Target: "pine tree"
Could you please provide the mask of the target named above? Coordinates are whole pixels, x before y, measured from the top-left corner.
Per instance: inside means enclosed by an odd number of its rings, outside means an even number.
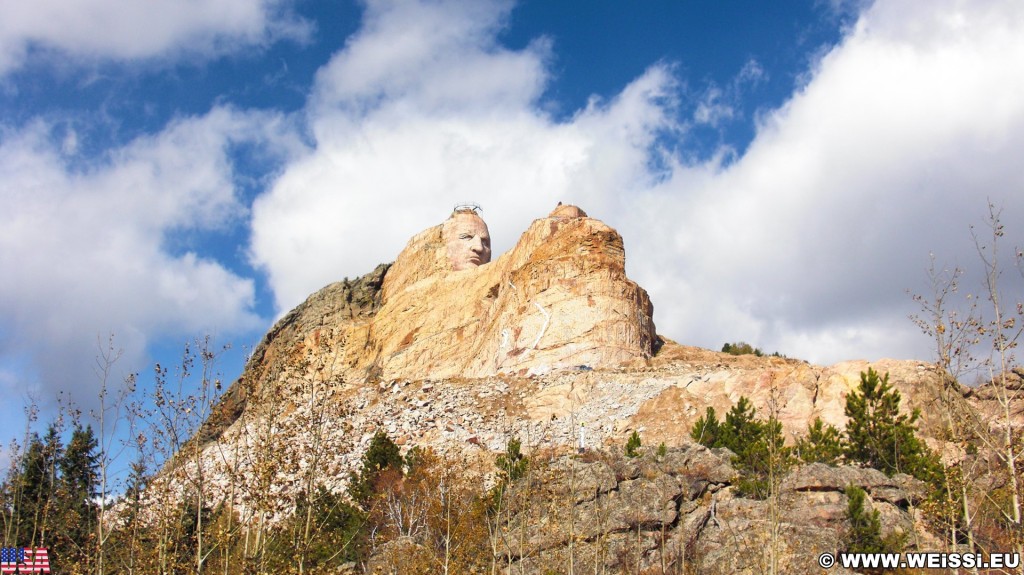
[[[916,435],[916,423],[920,415],[917,409],[909,416],[899,412],[901,397],[898,391],[890,386],[888,374],[881,376],[871,368],[866,373],[862,371],[859,389],[847,396],[845,411],[848,418],[844,454],[848,460],[862,462],[887,474],[906,473],[937,486],[941,478],[941,466],[938,459]]]
[[[766,499],[771,491],[770,478],[781,478],[793,464],[791,448],[785,446],[781,423],[774,416],[764,422],[753,420],[745,423],[744,436],[750,438],[745,442],[738,442],[731,448],[736,455],[732,461],[741,475],[738,486],[740,491],[759,499]]]
[[[698,420],[691,429],[691,437],[706,447],[725,447],[734,453],[733,462],[740,474],[739,490],[758,498],[767,498],[770,488],[769,475],[782,476],[792,464],[792,449],[785,446],[781,423],[773,416],[767,421],[756,420],[756,410],[746,396],[742,396],[726,415],[725,422],[719,422],[713,408],[708,406],[705,416]]]
[[[330,569],[337,570],[341,564],[362,559],[366,551],[366,533],[362,530],[368,516],[357,507],[345,501],[342,494],[334,494],[320,484],[311,497],[304,493],[298,495],[295,512],[281,526],[281,536],[273,540],[269,563],[272,571],[289,572],[289,568],[294,568],[296,553],[304,554],[304,567],[312,572],[326,572]],[[312,511],[310,525],[306,524],[307,511]],[[312,531],[311,537],[304,536],[307,529]]]
[[[488,494],[487,504],[489,512],[498,514],[503,508],[504,498],[510,486],[517,481],[526,476],[529,469],[529,461],[521,451],[521,441],[517,438],[512,438],[507,443],[505,452],[496,456],[495,465],[498,469],[497,482]]]
[[[692,439],[700,444],[710,448],[719,447],[721,438],[721,423],[717,418],[714,408],[709,406],[706,410],[706,414],[695,422],[690,433]]]
[[[866,492],[860,487],[851,485],[846,488],[845,493],[848,499],[847,515],[851,528],[847,538],[846,553],[881,553],[889,551],[888,547],[883,541],[878,510],[873,510],[869,513],[865,510]]]
[[[57,477],[58,462],[63,452],[63,447],[56,424],[50,424],[45,439],[41,439],[36,432],[32,434],[21,462],[21,468],[15,480],[20,496],[16,504],[15,515],[14,538],[20,544],[31,546],[46,544],[46,538],[50,529],[54,503],[54,489]]]
[[[59,502],[56,510],[60,518],[61,528],[57,536],[58,540],[57,545],[68,550],[65,561],[80,566],[86,566],[90,560],[97,517],[97,505],[94,500],[97,494],[99,456],[97,452],[98,444],[91,427],[76,425],[59,464],[60,475],[56,486]]]
[[[112,547],[120,550],[119,556],[122,564],[120,571],[125,572],[137,572],[140,564],[144,562],[147,551],[144,540],[148,534],[146,521],[141,515],[144,494],[150,479],[146,460],[141,456],[129,465],[126,489],[123,498],[124,505],[123,522],[118,530],[113,533],[114,542]]]
[[[509,440],[504,453],[497,456],[495,463],[499,470],[499,481],[504,484],[509,484],[525,476],[529,462],[527,458],[521,453],[521,442],[517,437]]]
[[[641,439],[639,434],[635,429],[628,439],[625,448],[625,453],[627,457],[634,458],[640,456],[638,451],[641,446]]]
[[[809,425],[807,437],[798,440],[796,450],[801,461],[808,463],[818,462],[833,465],[837,463],[843,454],[842,432],[834,426],[824,423],[818,416],[813,423]]]
[[[404,461],[399,448],[388,436],[384,431],[377,431],[371,441],[367,451],[363,456],[359,473],[350,475],[349,493],[353,500],[366,508],[376,492],[378,479],[389,469],[401,476],[403,468]]]
[[[762,425],[755,418],[756,410],[745,396],[741,396],[737,402],[726,415],[725,423],[721,428],[721,434],[720,445],[729,449],[738,455],[760,438],[763,431]]]

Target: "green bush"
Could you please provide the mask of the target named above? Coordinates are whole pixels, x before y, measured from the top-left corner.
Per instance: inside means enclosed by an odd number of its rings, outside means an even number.
[[[625,453],[627,457],[634,458],[639,456],[639,449],[641,446],[641,439],[639,434],[635,429],[628,439],[625,448]]]
[[[763,353],[760,349],[741,341],[742,342],[726,343],[723,345],[722,352],[737,356],[742,355],[755,355],[759,357],[763,355]]]
[[[282,524],[279,536],[270,542],[268,565],[277,572],[285,572],[295,564],[297,553],[303,556],[305,569],[313,571],[319,570],[338,569],[344,563],[364,559],[368,551],[368,534],[364,527],[367,521],[367,514],[357,507],[345,501],[343,495],[332,493],[322,486],[318,486],[311,497],[303,493],[297,499],[295,513]]]
[[[507,484],[515,481],[525,476],[529,464],[528,459],[521,453],[521,440],[514,438],[508,441],[505,453],[498,455],[496,459],[495,464],[499,470],[499,478],[501,482]]]
[[[376,492],[376,484],[379,477],[389,469],[401,474],[405,463],[398,446],[382,431],[377,431],[361,461],[359,474],[350,473],[349,494],[352,499],[366,509]]]

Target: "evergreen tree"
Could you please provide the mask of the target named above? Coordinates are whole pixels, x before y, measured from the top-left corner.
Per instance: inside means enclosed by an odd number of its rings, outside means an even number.
[[[692,439],[700,444],[710,448],[720,447],[721,433],[721,424],[717,417],[714,408],[709,406],[706,410],[706,414],[695,422],[690,433]]]
[[[733,452],[733,464],[740,473],[738,485],[740,491],[758,498],[766,498],[771,488],[769,477],[782,477],[792,464],[792,449],[785,446],[781,423],[773,416],[767,422],[756,420],[756,410],[746,396],[742,396],[726,415],[725,422],[719,422],[713,408],[708,406],[705,416],[698,420],[691,429],[691,437],[709,448],[724,447]]]
[[[378,430],[372,439],[367,451],[363,456],[359,473],[350,475],[349,493],[353,500],[366,508],[375,494],[378,490],[378,480],[388,470],[401,475],[405,461],[401,455],[399,447],[390,439],[384,431]]]
[[[502,507],[502,499],[510,485],[516,481],[526,476],[528,469],[529,461],[521,451],[521,440],[512,437],[507,443],[505,452],[496,457],[495,465],[498,469],[498,481],[488,494],[487,500],[489,511],[494,512]]]
[[[98,443],[90,426],[75,425],[65,451],[58,464],[60,475],[56,483],[58,503],[55,510],[62,529],[56,534],[55,546],[67,550],[62,561],[68,565],[73,565],[84,571],[89,570],[89,562],[93,557],[94,541],[98,507],[94,500],[97,494],[99,458],[97,451]]]
[[[741,476],[738,485],[740,491],[758,499],[764,499],[769,496],[772,488],[770,481],[773,476],[777,482],[793,464],[791,448],[785,446],[781,422],[773,417],[764,422],[753,420],[744,423],[743,435],[749,439],[744,442],[737,442],[730,448],[736,454],[733,461]]]
[[[844,491],[848,499],[847,516],[851,527],[847,540],[846,553],[881,553],[886,551],[881,534],[881,527],[878,510],[872,510],[871,514],[865,510],[866,492],[861,488],[850,484]]]
[[[505,453],[498,455],[495,461],[495,465],[499,470],[499,481],[504,484],[508,484],[517,480],[525,476],[529,462],[527,458],[521,453],[521,440],[514,438],[507,443]]]
[[[33,432],[21,462],[20,470],[15,479],[16,490],[20,495],[15,503],[13,537],[18,543],[27,546],[45,545],[51,522],[54,502],[54,489],[57,477],[58,462],[62,455],[63,447],[56,425],[50,424],[45,440]]]
[[[316,488],[312,497],[301,493],[297,499],[295,512],[284,523],[281,530],[283,536],[272,541],[269,564],[272,570],[286,572],[295,565],[296,554],[302,553],[304,567],[312,572],[336,572],[343,563],[361,560],[366,553],[367,535],[363,529],[368,516],[357,507],[346,502],[341,494],[334,494],[321,485]]]
[[[846,537],[845,553],[898,553],[903,549],[905,542],[905,536],[895,533],[882,537],[879,510],[873,510],[869,513],[865,508],[866,492],[861,488],[850,484],[844,491],[848,499],[847,516],[851,528]],[[866,570],[865,573],[882,573],[882,570]]]
[[[144,494],[149,482],[148,464],[142,456],[130,463],[125,493],[123,497],[123,523],[114,531],[112,548],[118,549],[123,564],[121,571],[135,572],[139,563],[147,553],[144,539],[149,536],[149,526],[141,515]]]
[[[848,460],[862,462],[887,474],[906,473],[937,486],[941,483],[941,465],[938,459],[916,435],[916,423],[920,415],[917,409],[909,416],[899,412],[901,397],[898,391],[890,386],[888,374],[881,376],[871,368],[866,373],[862,371],[859,389],[847,396],[845,412],[848,418],[844,454]]]
[[[806,437],[798,440],[796,449],[800,460],[806,463],[818,462],[833,465],[837,464],[843,453],[842,432],[831,424],[825,424],[818,416],[813,423],[808,426],[808,433]]]
[[[756,410],[745,396],[741,396],[737,402],[726,415],[725,423],[721,428],[720,446],[725,447],[738,454],[760,439],[763,429],[762,425],[755,419]]]
[[[79,425],[73,430],[72,435],[59,464],[62,482],[66,487],[69,494],[86,499],[93,499],[97,494],[99,456],[97,452],[98,443],[90,424],[83,428]]]
[[[628,439],[625,448],[625,453],[627,457],[634,458],[640,456],[638,451],[641,446],[641,439],[639,434],[635,429]]]
[[[740,341],[741,342],[725,343],[722,348],[722,352],[737,356],[742,355],[754,355],[760,357],[764,355],[762,350],[753,346],[748,343]]]

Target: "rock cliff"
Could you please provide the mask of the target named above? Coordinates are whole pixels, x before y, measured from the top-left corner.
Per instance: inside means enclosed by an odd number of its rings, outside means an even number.
[[[442,252],[441,225],[415,236],[398,257],[384,281],[382,293],[383,304],[366,332],[364,348],[348,356],[347,364],[379,379],[467,377],[486,377],[498,374],[529,375],[583,365],[598,366],[641,365],[652,356],[656,336],[652,319],[653,309],[646,292],[626,277],[623,241],[616,231],[599,221],[579,215],[561,216],[557,210],[551,216],[534,221],[512,250],[492,262],[474,268],[450,273],[439,261]]]
[[[914,529],[913,507],[924,500],[924,485],[907,475],[888,477],[876,470],[811,464],[796,469],[783,481],[777,510],[770,510],[771,502],[741,496],[734,485],[736,470],[730,465],[730,452],[691,444],[669,449],[660,457],[651,449],[635,460],[618,455],[558,458],[537,472],[543,479],[534,482],[518,481],[510,495],[509,545],[504,556],[514,572],[539,573],[560,572],[571,562],[579,573],[702,573],[707,575],[770,572],[773,553],[776,559],[776,572],[792,574],[819,573],[818,555],[840,549],[848,529],[845,488],[855,484],[866,490],[872,510],[879,512],[884,533],[919,533],[911,548],[936,549],[941,543]],[[851,572],[838,567],[832,571],[842,574]]]

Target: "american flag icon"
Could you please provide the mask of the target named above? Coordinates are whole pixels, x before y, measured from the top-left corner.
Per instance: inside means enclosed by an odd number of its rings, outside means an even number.
[[[0,549],[0,573],[4,574],[23,573],[41,573],[50,574],[50,569],[47,548],[4,547]]]

